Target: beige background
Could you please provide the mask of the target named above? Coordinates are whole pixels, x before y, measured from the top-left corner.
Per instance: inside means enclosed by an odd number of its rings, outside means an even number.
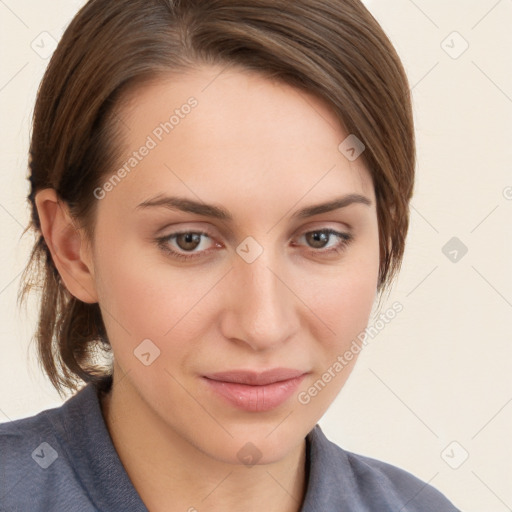
[[[347,449],[398,465],[438,488],[465,512],[503,512],[512,510],[512,349],[510,327],[512,308],[512,127],[512,0],[443,1],[439,0],[373,0],[366,3],[396,47],[404,63],[413,91],[418,150],[417,185],[412,203],[411,228],[401,274],[381,312],[399,300],[404,309],[374,337],[370,338],[348,383],[319,424],[330,439]],[[63,402],[39,370],[29,343],[37,319],[33,308],[26,314],[15,307],[20,274],[28,258],[32,237],[19,238],[28,221],[26,167],[31,118],[36,91],[48,61],[30,46],[39,37],[59,40],[65,27],[83,2],[65,0],[6,0],[0,2],[2,65],[0,69],[1,154],[0,193],[0,349],[0,422],[31,415]],[[453,236],[469,250],[454,263],[452,248],[441,250]]]

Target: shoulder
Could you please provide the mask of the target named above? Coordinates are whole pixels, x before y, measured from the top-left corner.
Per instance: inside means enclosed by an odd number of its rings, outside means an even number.
[[[399,509],[403,512],[460,512],[444,495],[433,486],[405,470],[388,463],[366,456],[345,450],[336,444],[328,440],[317,425],[313,431],[312,457],[317,457],[316,463],[313,459],[311,469],[313,474],[322,472],[322,484],[317,484],[317,488],[326,487],[323,491],[333,493],[333,488],[338,488],[338,504],[354,510],[379,510],[379,512],[395,512]]]
[[[50,442],[56,445],[55,432],[51,425],[55,423],[56,417],[62,406],[51,409],[44,410],[32,416],[7,422],[0,423],[0,461],[2,468],[7,466],[15,472],[25,467],[24,462],[28,462],[29,459],[41,466],[49,463],[49,459],[43,460],[45,456],[54,457],[51,450]],[[39,449],[43,450],[43,455],[39,456]],[[12,478],[12,473],[6,476]],[[46,445],[49,446],[45,451]]]
[[[81,506],[86,502],[81,497],[83,491],[75,476],[72,458],[68,456],[67,447],[70,439],[63,417],[75,395],[61,406],[45,410],[26,418],[0,423],[0,494],[3,506],[10,511],[33,510],[31,511],[63,509],[79,505],[75,510],[90,510]]]
[[[369,491],[369,495],[383,497],[391,503],[399,503],[409,512],[454,512],[458,510],[443,494],[430,484],[420,479],[406,470],[376,459],[351,452],[345,452],[356,481],[362,492]]]

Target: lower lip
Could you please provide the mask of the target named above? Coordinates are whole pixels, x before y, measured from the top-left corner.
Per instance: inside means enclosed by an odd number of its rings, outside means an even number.
[[[304,374],[295,378],[266,385],[255,386],[229,382],[218,381],[206,378],[203,378],[213,390],[237,408],[252,412],[261,412],[274,409],[286,402],[296,390],[306,375]]]

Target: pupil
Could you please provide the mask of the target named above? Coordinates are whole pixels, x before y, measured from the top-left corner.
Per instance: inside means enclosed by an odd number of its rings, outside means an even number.
[[[315,232],[311,235],[312,237],[314,242],[321,242],[325,243],[328,236],[328,234],[324,232]]]
[[[187,233],[183,235],[180,235],[184,238],[185,244],[185,245],[192,244],[192,247],[182,247],[185,249],[191,249],[195,248],[200,241],[200,239],[199,241],[200,235],[193,233]],[[194,245],[195,242],[195,247]]]

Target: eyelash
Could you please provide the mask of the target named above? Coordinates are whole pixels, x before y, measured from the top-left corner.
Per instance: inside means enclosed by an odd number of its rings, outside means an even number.
[[[211,238],[208,232],[200,231],[180,231],[165,236],[154,239],[159,248],[172,257],[182,260],[190,260],[196,258],[204,257],[203,254],[209,252],[214,249],[211,249],[191,254],[183,254],[170,248],[167,242],[171,239],[175,238],[180,235],[191,234],[203,235]],[[342,240],[334,247],[327,250],[311,250],[312,253],[323,255],[338,254],[343,252],[353,240],[353,235],[336,231],[330,228],[307,231],[303,235],[314,233],[320,233],[337,236]]]

